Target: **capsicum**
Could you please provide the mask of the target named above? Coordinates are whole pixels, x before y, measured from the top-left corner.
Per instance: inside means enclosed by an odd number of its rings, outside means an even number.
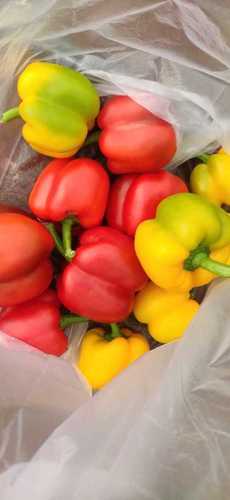
[[[59,356],[63,354],[67,349],[68,345],[67,338],[64,332],[64,328],[75,323],[87,322],[86,318],[79,317],[68,314],[61,316],[60,309],[61,304],[58,299],[56,292],[52,289],[48,289],[41,295],[31,300],[18,305],[5,308],[0,313],[0,330],[8,335],[24,342],[48,354]]]
[[[190,177],[190,183],[191,191],[201,195],[218,205],[224,204],[229,205],[230,203],[230,155],[221,150],[214,154],[210,155],[204,154],[199,157],[202,162],[197,165],[193,170]]]
[[[133,313],[139,322],[148,324],[148,330],[151,336],[157,341],[161,343],[166,343],[180,338],[183,334],[199,308],[198,302],[190,297],[188,292],[180,292],[169,290],[165,290],[160,288],[151,282],[150,282],[136,295]]]
[[[77,362],[77,366],[86,378],[92,388],[96,390],[102,388],[105,384],[109,382],[130,364],[136,360],[146,352],[149,351],[149,345],[147,339],[142,335],[125,328],[120,328],[116,325],[111,324],[111,332],[107,333],[104,329],[100,328],[90,329],[84,336],[80,346],[79,358]]]
[[[68,159],[60,159],[51,161],[38,177],[29,196],[29,206],[32,212],[38,217],[47,221],[62,221],[70,216],[74,216],[83,228],[89,228],[100,224],[104,216],[108,197],[109,187],[109,178],[107,173],[100,163],[89,158],[80,158],[69,161]],[[74,219],[70,217],[63,225],[63,244],[70,238],[70,232]],[[47,225],[48,228],[54,236],[54,226]]]
[[[23,127],[22,134],[25,140],[35,150],[48,156],[57,157],[69,157],[76,153],[84,142],[88,132],[94,125],[95,119],[99,111],[100,103],[95,87],[84,75],[70,68],[57,64],[39,61],[35,61],[27,66],[18,79],[17,89],[21,102],[18,107],[13,108],[3,113],[1,122],[5,123],[14,118],[21,117],[25,123]]]
[[[114,96],[107,101],[100,111],[97,122],[102,131],[99,138],[99,146],[102,152],[108,160],[108,168],[113,172],[117,174],[126,173],[141,173],[153,171],[161,168],[168,164],[174,155],[176,150],[176,137],[173,127],[167,122],[155,116],[145,108],[141,106],[127,96]]]
[[[145,285],[147,278],[139,263],[134,250],[134,244],[132,238],[112,228],[106,227],[98,227],[85,231],[82,235],[77,249],[75,255],[71,261],[65,268],[58,280],[57,286],[59,299],[64,306],[72,312],[96,321],[107,323],[121,321],[128,317],[133,307],[134,297],[135,292],[139,290]]]
[[[6,213],[2,212],[0,215],[0,306],[11,306],[31,299],[41,294],[49,285],[53,276],[53,268],[49,258],[50,254],[55,246],[52,237],[44,226],[38,222],[24,215],[17,213]]]
[[[154,217],[156,212],[157,207],[161,200],[168,196],[178,192],[187,192],[186,184],[178,177],[166,171],[160,171],[152,173],[139,175],[131,174],[118,177],[112,185],[110,192],[106,216],[109,225],[118,229],[133,237],[139,223],[147,219]]]
[[[135,236],[135,250],[141,264],[149,278],[159,286],[168,289],[172,288],[185,291],[208,283],[217,276],[230,277],[230,269],[229,263],[230,253],[230,218],[223,209],[217,207],[201,196],[190,193],[180,193],[164,199],[158,206],[155,219],[144,221],[138,226]]]
[[[57,298],[54,291],[50,290],[42,295],[30,301],[3,310],[0,314],[0,330],[8,335],[24,342],[48,354],[60,356],[67,350],[67,338],[59,325],[60,321],[60,315]]]

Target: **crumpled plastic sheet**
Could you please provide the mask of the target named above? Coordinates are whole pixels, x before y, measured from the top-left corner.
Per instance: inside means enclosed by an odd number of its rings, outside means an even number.
[[[31,499],[36,500],[121,500],[229,500],[230,482],[230,438],[229,415],[230,389],[230,326],[229,303],[230,281],[216,283],[206,298],[181,342],[166,345],[148,353],[92,398],[85,402],[64,421],[43,444],[30,462],[11,467],[0,476],[1,497],[5,500]],[[63,362],[54,358],[53,363]]]
[[[0,335],[0,494],[2,500],[64,500],[229,500],[230,486],[230,430],[229,419],[230,397],[230,281],[225,281],[213,287],[183,339],[179,342],[159,348],[147,354],[92,398],[87,386],[73,367],[73,348],[64,359],[53,358]],[[230,152],[230,62],[229,31],[230,13],[228,0],[213,2],[209,0],[64,0],[2,0],[0,4],[0,112],[17,102],[16,79],[27,63],[36,58],[65,63],[87,74],[95,83],[101,95],[127,93],[156,114],[170,121],[176,128],[179,151],[168,168],[173,168],[202,151],[212,151],[220,143]],[[24,207],[33,181],[48,159],[33,152],[21,139],[21,122],[17,120],[0,128],[0,202],[5,201]]]

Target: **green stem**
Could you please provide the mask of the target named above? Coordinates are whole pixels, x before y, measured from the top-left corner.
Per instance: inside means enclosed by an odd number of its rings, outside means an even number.
[[[205,154],[201,154],[203,155],[199,155],[197,158],[201,160],[203,163],[207,163],[209,159],[209,156],[211,155]]]
[[[66,314],[61,316],[60,324],[60,328],[63,329],[64,329],[73,324],[78,323],[83,323],[88,321],[88,319],[84,317],[70,314]]]
[[[199,261],[199,265],[196,267],[200,267],[209,271],[221,277],[230,277],[230,266],[222,263],[220,263],[208,257],[201,257],[203,258]]]
[[[63,246],[62,241],[59,235],[58,234],[54,224],[52,223],[47,223],[46,226],[47,229],[53,238],[56,246],[61,255],[63,255],[64,258],[65,256],[65,252]]]
[[[62,223],[62,239],[64,251],[64,255],[67,260],[72,260],[75,255],[75,251],[73,250],[72,249],[72,226],[77,223],[77,219],[73,216],[70,216],[65,219]]]
[[[184,265],[184,269],[191,271],[196,269],[200,267],[211,272],[216,275],[222,277],[230,277],[230,266],[216,261],[209,257],[209,249],[205,248],[199,248],[191,252],[190,256],[185,260]]]
[[[0,123],[6,123],[11,120],[15,118],[21,117],[20,116],[19,111],[19,107],[13,107],[3,113],[1,119]]]
[[[122,336],[121,333],[119,326],[115,323],[111,323],[111,334],[112,338],[114,338]]]
[[[106,340],[111,341],[116,338],[121,337],[122,337],[122,334],[119,327],[116,323],[112,323],[110,324],[111,330],[110,332],[105,334],[104,337]]]
[[[100,132],[101,131],[97,130],[93,132],[89,135],[88,136],[82,147],[88,146],[92,144],[97,143],[99,138]]]

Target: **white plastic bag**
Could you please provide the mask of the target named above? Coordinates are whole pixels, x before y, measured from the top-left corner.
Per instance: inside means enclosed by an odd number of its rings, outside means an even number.
[[[229,300],[230,282],[226,281],[216,285],[205,300],[182,341],[162,347],[148,353],[81,407],[54,432],[35,455],[32,461],[16,469],[12,468],[0,477],[0,490],[3,500],[32,499],[41,500],[133,500],[228,500],[230,487],[230,433],[229,414],[230,392],[230,325]]]
[[[229,412],[230,402],[230,282],[226,281],[214,287],[182,341],[157,349],[146,355],[90,400],[86,389],[66,361],[42,355],[21,346],[0,344],[0,418],[1,422],[0,461],[0,491],[2,500],[64,500],[208,500],[229,500],[230,436]],[[230,13],[228,0],[213,2],[209,0],[78,0],[2,0],[0,7],[0,55],[1,59],[0,92],[0,112],[17,102],[15,84],[17,76],[29,61],[36,58],[61,62],[83,71],[93,79],[102,95],[125,92],[152,111],[175,125],[178,139],[178,151],[171,168],[205,150],[211,150],[220,143],[230,151],[230,64],[229,29]],[[0,127],[1,200],[24,206],[34,178],[47,160],[33,152],[20,138],[21,122],[17,121]]]

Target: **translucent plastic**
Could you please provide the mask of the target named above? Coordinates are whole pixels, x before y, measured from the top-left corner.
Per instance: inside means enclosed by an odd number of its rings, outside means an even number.
[[[62,500],[66,498],[70,500],[154,500],[229,500],[230,441],[229,418],[230,388],[230,326],[229,299],[230,283],[226,281],[216,285],[205,300],[182,341],[162,347],[148,353],[105,388],[75,411],[65,420],[44,443],[30,462],[24,459],[21,433],[27,422],[22,397],[21,422],[18,418],[18,428],[12,428],[18,453],[16,465],[7,469],[0,477],[1,498],[5,500]],[[31,427],[25,436],[26,442],[36,433],[36,409],[41,399],[46,400],[47,385],[53,364],[59,383],[67,376],[62,361],[53,359],[47,376],[40,380],[38,393],[33,387],[34,379],[30,377],[34,395],[31,404]],[[68,400],[68,393],[75,397],[76,406],[83,402],[78,380],[66,380],[67,385],[60,395],[63,405],[63,412],[70,414],[74,409]],[[14,366],[23,363],[27,372],[31,370],[32,353],[26,361],[18,351],[14,356]],[[49,412],[45,403],[39,418],[45,431],[49,432]],[[1,390],[4,394],[5,404],[9,404],[13,397],[9,392],[10,384],[4,389],[1,382]],[[56,399],[55,392],[61,384],[49,391],[50,406]],[[1,435],[1,447],[9,440],[9,432]],[[12,354],[4,353],[5,365],[12,363]],[[19,379],[15,377],[15,389],[22,378],[22,373]],[[67,390],[67,401],[62,397]],[[10,380],[15,376],[9,371]],[[0,361],[2,367],[2,351]]]
[[[71,365],[74,359],[75,346],[63,360],[44,355],[2,335],[0,341],[0,495],[3,500],[177,500],[229,500],[230,482],[230,434],[229,419],[230,397],[230,281],[225,281],[214,286],[181,342],[159,348],[147,354],[92,398],[84,381]],[[62,62],[83,71],[93,79],[102,95],[125,92],[152,111],[173,123],[177,130],[178,150],[170,169],[201,152],[211,150],[220,144],[230,151],[230,93],[229,0],[191,0],[38,0],[2,0],[0,4],[0,56],[1,60],[0,91],[0,112],[17,102],[15,79],[29,61],[36,58]],[[47,160],[34,152],[20,139],[21,121],[0,127],[0,152],[1,186],[0,199],[24,207],[34,178]]]

